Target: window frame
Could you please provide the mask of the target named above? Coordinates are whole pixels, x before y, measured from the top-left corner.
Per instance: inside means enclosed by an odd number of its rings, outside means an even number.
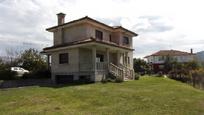
[[[130,43],[129,37],[125,36],[123,36],[123,44],[125,45],[129,45]]]
[[[103,32],[99,30],[95,30],[95,35],[96,39],[103,40]]]
[[[69,53],[60,53],[59,56],[59,64],[69,64]],[[63,57],[64,56],[66,57]],[[66,59],[63,59],[64,58]]]
[[[130,64],[130,58],[131,57],[127,56],[127,63]]]
[[[98,54],[97,52],[96,56],[96,60],[99,62],[104,62],[105,61],[104,58],[105,56],[102,54]]]
[[[109,36],[109,41],[112,42],[113,42],[112,39],[112,37],[110,33]]]

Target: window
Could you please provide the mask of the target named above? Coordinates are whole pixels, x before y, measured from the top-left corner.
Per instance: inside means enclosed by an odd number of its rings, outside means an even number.
[[[123,37],[123,43],[125,44],[129,44],[129,38],[127,37]]]
[[[95,37],[101,40],[103,39],[103,32],[99,31],[100,30],[95,30]]]
[[[96,62],[104,62],[104,55],[100,54],[96,54]]]
[[[163,56],[159,56],[158,59],[158,61],[164,61],[165,59],[165,57]]]
[[[127,57],[128,64],[130,64],[130,57]]]
[[[112,37],[113,36],[109,35],[109,41],[112,42]]]
[[[62,53],[64,54],[59,54],[59,64],[62,64],[70,62],[67,60],[69,60],[69,56],[68,53]]]

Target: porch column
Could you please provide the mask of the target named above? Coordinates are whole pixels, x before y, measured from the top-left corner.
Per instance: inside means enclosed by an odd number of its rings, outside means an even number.
[[[50,64],[50,54],[47,54],[47,66],[48,68],[46,69],[50,70],[51,69]]]
[[[125,52],[125,66],[129,65],[127,64],[128,62],[128,52]]]
[[[120,53],[121,52],[117,51],[117,66],[121,65],[120,64]]]
[[[123,61],[123,65],[125,65],[125,53],[123,51],[122,55]]]
[[[93,70],[95,73],[96,69],[96,47],[94,45],[92,48],[92,60]]]
[[[109,65],[110,61],[109,57],[110,59],[109,54],[109,50],[110,49],[106,48],[106,52],[107,64],[107,68],[109,71]]]

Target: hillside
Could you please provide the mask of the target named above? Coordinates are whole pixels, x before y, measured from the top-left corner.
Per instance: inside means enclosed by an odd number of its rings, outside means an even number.
[[[108,83],[104,84],[100,83],[81,85],[67,86],[55,88],[51,87],[38,87],[40,86],[18,88],[6,89],[0,90],[0,113],[3,114],[66,114],[72,115],[81,114],[91,115],[90,114],[96,115],[94,114],[124,115],[133,114],[149,115],[156,114],[161,115],[165,114],[182,115],[198,115],[204,113],[204,91],[199,90],[192,87],[186,84],[181,83],[176,81],[165,78],[144,77],[139,80],[135,81],[129,81],[121,83]]]

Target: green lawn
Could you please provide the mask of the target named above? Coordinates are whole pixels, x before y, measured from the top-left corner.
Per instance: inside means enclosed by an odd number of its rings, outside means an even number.
[[[121,83],[105,83],[107,84],[98,83],[85,85],[71,86],[62,87],[58,88],[46,87],[40,87],[36,86],[32,87],[16,88],[0,90],[0,115],[9,114],[21,115],[24,114],[58,114],[56,115],[65,114],[74,115],[78,114],[87,115],[126,115],[130,114],[141,115],[204,115],[204,91],[199,90],[192,87],[188,85],[166,78],[144,77],[139,80],[135,81],[129,81]]]

